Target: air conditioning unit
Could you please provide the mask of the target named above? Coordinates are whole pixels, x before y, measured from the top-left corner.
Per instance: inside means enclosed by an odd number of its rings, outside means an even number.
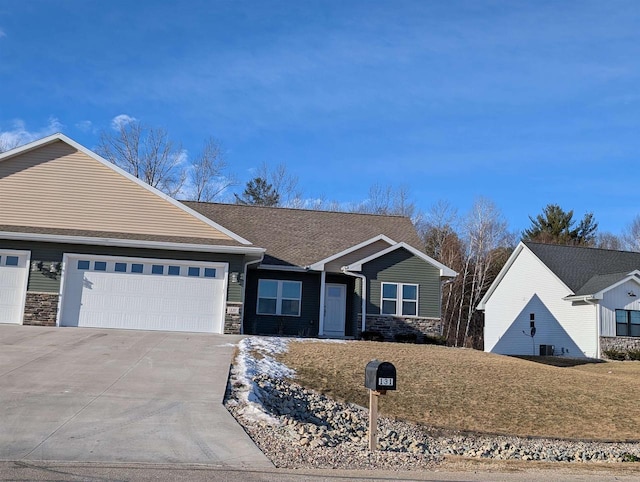
[[[554,354],[554,345],[545,345],[541,344],[540,347],[540,356],[553,356]]]

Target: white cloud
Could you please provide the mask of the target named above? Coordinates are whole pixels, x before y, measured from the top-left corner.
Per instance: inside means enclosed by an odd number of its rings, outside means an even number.
[[[127,125],[138,120],[137,118],[130,116],[126,114],[121,114],[114,117],[111,122],[111,125],[114,130],[118,130]]]
[[[0,38],[6,37],[7,36],[5,32],[1,29],[0,30]]]
[[[77,122],[75,125],[76,128],[83,132],[88,132],[92,130],[93,125],[91,121],[89,120],[82,120],[84,121]]]
[[[0,151],[11,149],[55,133],[60,132],[64,126],[56,117],[50,117],[47,126],[37,130],[33,131],[28,130],[23,120],[19,119],[13,121],[12,127],[8,130],[4,131],[0,131]]]

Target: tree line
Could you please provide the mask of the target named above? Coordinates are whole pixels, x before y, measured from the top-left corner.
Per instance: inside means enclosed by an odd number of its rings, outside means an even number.
[[[224,150],[220,142],[212,137],[205,140],[200,151],[189,161],[180,144],[173,143],[164,129],[147,127],[135,119],[119,124],[115,130],[103,131],[96,152],[129,173],[169,195],[179,199],[199,201],[222,201],[253,205],[329,210],[406,216],[411,219],[423,243],[423,248],[428,255],[459,273],[457,277],[443,283],[442,298],[443,335],[449,345],[483,348],[483,315],[475,309],[520,240],[640,252],[640,215],[636,216],[621,235],[599,231],[593,213],[587,213],[579,220],[575,218],[573,210],[565,210],[557,204],[547,204],[538,215],[529,217],[530,226],[521,233],[512,232],[499,208],[489,199],[481,197],[476,199],[468,212],[461,214],[447,201],[438,201],[426,211],[418,210],[407,189],[375,184],[371,186],[366,201],[348,204],[320,199],[309,201],[304,198],[297,177],[289,172],[283,163],[273,168],[263,163],[241,193],[228,194],[229,190],[239,184],[229,172]],[[0,146],[0,151],[16,146]]]

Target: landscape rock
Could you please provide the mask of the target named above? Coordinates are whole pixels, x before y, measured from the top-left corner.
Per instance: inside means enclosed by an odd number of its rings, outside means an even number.
[[[342,403],[291,382],[262,374],[253,377],[253,392],[266,412],[276,423],[259,422],[243,413],[243,403],[238,395],[240,388],[236,383],[230,384],[225,402],[228,409],[260,448],[278,468],[319,468],[421,470],[432,468],[447,455],[505,460],[539,460],[587,463],[592,462],[618,462],[638,460],[640,453],[640,443],[609,443],[478,435],[452,433],[432,435],[427,428],[422,428],[414,424],[382,418],[378,419],[378,451],[368,451],[368,411],[356,405]]]

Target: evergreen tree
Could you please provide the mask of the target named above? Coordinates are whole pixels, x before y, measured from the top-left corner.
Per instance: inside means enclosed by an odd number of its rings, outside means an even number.
[[[524,231],[522,238],[524,240],[554,244],[561,244],[587,246],[593,246],[595,242],[598,225],[595,221],[592,213],[586,213],[577,226],[575,226],[576,222],[573,218],[574,213],[573,210],[566,212],[557,204],[549,204],[544,208],[542,213],[537,215],[535,218],[529,216],[532,226]]]
[[[243,193],[242,196],[235,195],[237,204],[268,206],[274,207],[279,205],[280,200],[280,196],[273,186],[265,179],[261,177],[256,178],[248,181]]]

